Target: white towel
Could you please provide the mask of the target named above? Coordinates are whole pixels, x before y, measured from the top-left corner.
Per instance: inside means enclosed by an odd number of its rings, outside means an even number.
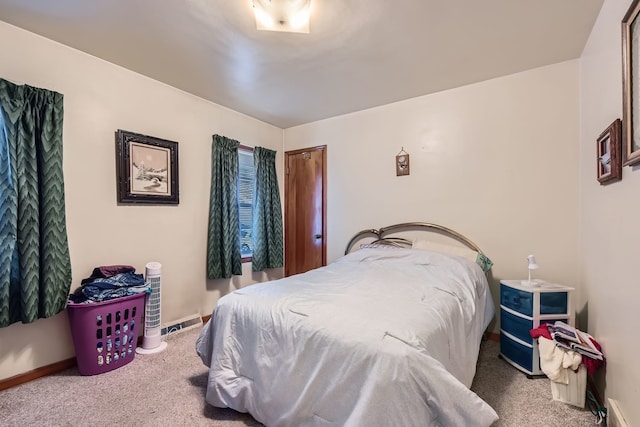
[[[568,369],[575,370],[578,368],[582,360],[581,355],[577,352],[561,348],[555,345],[555,341],[547,339],[543,337],[538,337],[538,345],[540,357],[540,369],[548,376],[550,380],[558,383],[569,384]]]

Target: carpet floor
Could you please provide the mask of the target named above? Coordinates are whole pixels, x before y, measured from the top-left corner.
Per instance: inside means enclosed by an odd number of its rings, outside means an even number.
[[[196,329],[168,337],[168,347],[164,352],[150,355],[137,355],[129,364],[110,372],[93,376],[81,376],[75,368],[29,382],[0,392],[0,425],[8,427],[37,426],[142,426],[201,426],[214,427],[263,426],[248,415],[225,409],[220,409],[204,403],[207,375],[207,370],[195,352],[195,341],[200,329]],[[482,345],[475,379],[471,389],[494,408],[501,418],[493,426],[536,427],[565,427],[595,425],[595,418],[590,411],[552,400],[549,379],[527,379],[525,375],[498,358],[499,343],[485,340]]]

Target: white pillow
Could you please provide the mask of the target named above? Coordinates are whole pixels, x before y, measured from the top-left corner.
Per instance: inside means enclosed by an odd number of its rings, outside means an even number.
[[[478,257],[478,252],[466,247],[449,245],[441,243],[432,242],[430,241],[417,239],[413,243],[412,248],[437,252],[453,255],[461,256],[468,259],[473,262],[476,262]]]

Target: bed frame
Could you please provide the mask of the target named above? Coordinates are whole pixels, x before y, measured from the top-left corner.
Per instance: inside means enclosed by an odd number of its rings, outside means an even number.
[[[398,233],[412,231],[423,231],[440,234],[458,241],[469,248],[478,252],[483,253],[479,247],[472,241],[463,235],[451,229],[441,225],[431,223],[419,222],[407,222],[388,226],[377,229],[369,229],[363,230],[355,234],[350,240],[345,249],[345,255],[349,253],[355,243],[366,237],[374,236],[373,243],[380,243],[403,247],[411,247],[413,242],[405,237],[397,236],[393,236],[394,233]]]

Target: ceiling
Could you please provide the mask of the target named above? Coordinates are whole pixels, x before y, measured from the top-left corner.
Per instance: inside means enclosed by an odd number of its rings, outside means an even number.
[[[390,103],[580,57],[603,0],[312,0],[310,34],[257,31],[250,0],[0,0],[0,20],[75,48],[265,122],[284,128]]]

